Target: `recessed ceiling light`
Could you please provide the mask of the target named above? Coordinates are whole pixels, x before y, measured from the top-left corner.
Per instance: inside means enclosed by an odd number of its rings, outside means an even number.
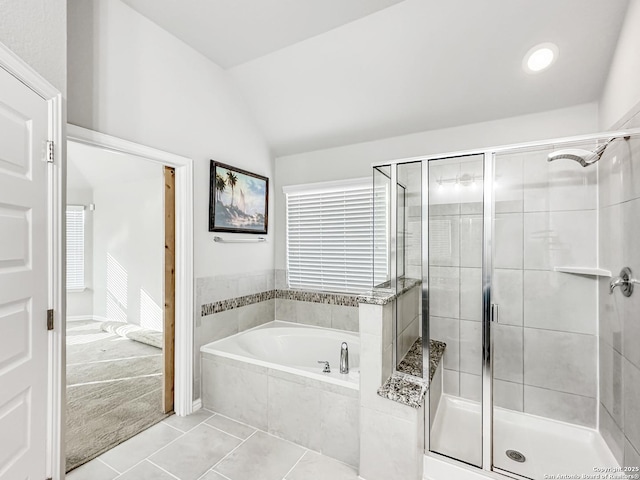
[[[523,60],[523,69],[528,73],[538,73],[550,67],[555,61],[558,55],[558,47],[552,43],[543,43],[533,47],[528,51]]]

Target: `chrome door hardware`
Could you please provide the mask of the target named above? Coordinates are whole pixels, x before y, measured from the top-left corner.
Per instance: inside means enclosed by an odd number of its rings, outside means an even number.
[[[640,283],[640,281],[633,278],[631,269],[628,267],[624,267],[620,272],[619,276],[611,280],[609,284],[610,292],[608,293],[613,294],[616,287],[620,287],[622,293],[625,297],[629,297],[633,294],[634,284]]]

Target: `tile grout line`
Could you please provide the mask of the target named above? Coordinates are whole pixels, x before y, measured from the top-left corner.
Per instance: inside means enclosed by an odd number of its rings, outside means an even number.
[[[182,435],[184,435],[186,432],[183,431],[174,426],[169,424],[170,423],[166,423],[166,419],[164,419],[160,422],[164,425],[178,432]],[[169,418],[171,417],[166,417]]]
[[[175,427],[168,424],[163,420],[156,425],[162,424],[176,431],[180,434],[174,439],[169,442],[151,453],[141,460],[120,474],[120,476],[130,471],[145,461],[148,461],[154,465],[164,471],[164,469],[152,461],[151,457],[175,442],[185,436],[189,432],[202,424],[207,420],[211,418],[217,414],[213,413],[213,415],[204,420],[189,430],[185,432]],[[116,469],[108,465],[105,461],[100,458],[102,455],[98,459],[114,470]],[[169,472],[168,473],[176,478],[179,478],[174,475]],[[208,410],[205,411],[209,412]]]
[[[163,468],[148,458],[146,459],[144,459],[154,466],[162,471],[175,478],[178,480],[182,480],[180,478],[168,471]]]
[[[112,470],[117,473],[117,476],[121,475],[121,472],[120,472],[110,465],[105,462],[99,456],[95,458],[97,460]],[[84,464],[77,468],[79,468],[87,464]],[[88,461],[87,463],[89,463]]]
[[[292,472],[302,459],[309,451],[310,450],[307,450],[303,452],[303,453],[300,457],[295,463],[287,472],[283,477],[283,480],[286,480],[286,477]]]
[[[176,441],[184,436],[184,432],[182,432],[175,428],[171,427],[172,428],[180,433],[180,435],[163,446],[154,451],[141,460],[136,463],[119,474],[122,475],[130,471],[148,459],[152,464],[150,457],[154,455]],[[103,463],[104,463],[114,470],[118,471],[113,467],[112,467],[105,461],[100,458],[105,454],[111,450],[109,450],[101,455],[100,457],[96,457]],[[166,426],[170,426],[165,424]]]
[[[184,431],[178,428],[167,423],[165,423],[166,419],[173,417],[171,416],[176,416],[175,414],[170,416],[166,418],[162,421],[166,425],[171,427],[183,433],[184,434],[189,433],[199,426],[203,424],[208,420],[218,414],[211,412],[209,412],[213,414],[187,430]],[[185,417],[178,417],[181,418],[187,418]],[[208,410],[204,410],[208,412],[210,411]]]
[[[234,452],[241,446],[243,445],[259,431],[257,430],[256,430],[244,440],[242,441],[211,467],[209,470],[213,471],[213,469],[219,465],[221,463]],[[220,473],[216,471],[215,473]]]
[[[219,476],[227,480],[233,480],[219,472],[209,469],[204,474],[197,478],[199,479],[196,480],[201,480],[206,477],[209,473],[214,473]]]
[[[237,439],[241,441],[241,442],[245,440],[242,438],[225,431],[212,425],[205,423],[203,425],[208,427],[216,431],[220,432]]]

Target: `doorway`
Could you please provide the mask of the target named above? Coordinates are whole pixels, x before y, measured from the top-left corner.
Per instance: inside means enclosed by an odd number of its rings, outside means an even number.
[[[109,327],[113,331],[101,331],[101,335],[110,334],[121,338],[113,343],[129,344],[140,343],[139,347],[146,348],[145,368],[149,369],[154,361],[153,369],[140,371],[145,382],[162,380],[161,395],[154,400],[159,407],[154,410],[162,415],[174,412],[179,416],[188,415],[193,410],[192,387],[193,288],[192,241],[193,196],[192,187],[192,163],[190,159],[133,143],[68,124],[68,144],[71,158],[75,147],[92,148],[94,153],[98,152],[143,163],[154,170],[154,175],[160,175],[161,208],[151,208],[149,215],[153,214],[158,225],[158,212],[161,219],[165,237],[161,246],[163,261],[157,263],[165,266],[154,276],[156,282],[155,293],[159,288],[165,292],[164,298],[157,300],[157,295],[142,288],[135,290],[137,295],[131,295],[130,282],[127,278],[127,302],[122,301],[125,268],[115,255],[105,261],[111,260],[111,285],[100,292],[105,312],[108,300],[111,313],[122,320],[122,310],[139,312],[139,323],[135,326],[119,324]],[[156,347],[144,343],[145,338],[153,343],[153,335],[138,328],[157,325],[159,316],[162,320],[163,334],[156,335]],[[85,210],[86,215],[95,215],[100,212],[98,202],[92,202],[93,210]],[[149,198],[144,194],[139,207],[149,209]],[[67,314],[70,328],[74,326],[74,312],[69,310]],[[123,429],[127,429],[122,420],[114,422]],[[129,202],[128,210],[136,207],[136,202]],[[113,174],[112,169],[102,173],[105,177]],[[145,217],[141,222],[141,229],[149,219]],[[101,272],[106,275],[110,272],[108,266]],[[65,453],[61,448],[61,456],[64,462]],[[115,190],[122,189],[122,185],[116,185]],[[132,340],[131,335],[143,341]],[[174,290],[173,296],[165,294]],[[66,203],[74,203],[70,197]],[[70,159],[69,171],[73,168]],[[163,354],[157,355],[161,348]],[[127,438],[134,434],[130,431]]]
[[[127,155],[120,155],[91,146],[69,142],[67,159],[67,317],[66,332],[67,366],[66,469],[70,471],[160,421],[173,411],[174,248],[175,216],[173,169]]]

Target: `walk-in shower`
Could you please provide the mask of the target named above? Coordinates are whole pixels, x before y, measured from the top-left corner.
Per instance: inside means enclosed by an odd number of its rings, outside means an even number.
[[[446,344],[442,368],[442,394],[436,410],[425,417],[426,452],[429,457],[521,478],[541,479],[558,474],[593,474],[595,468],[622,466],[625,456],[610,436],[609,412],[625,436],[624,419],[619,419],[608,397],[608,370],[602,342],[603,295],[609,296],[609,282],[629,260],[640,259],[640,254],[603,250],[610,219],[609,206],[637,200],[637,219],[640,229],[640,184],[624,187],[629,194],[615,192],[616,172],[640,170],[640,128],[620,132],[400,160],[374,166],[375,276],[377,285],[395,288],[403,277],[422,281],[418,318],[407,318],[405,312],[396,311],[394,361],[398,371],[406,355],[423,354],[423,372],[428,372],[429,347],[433,339]],[[617,308],[627,308],[622,295],[615,291]],[[640,265],[629,265],[640,272]]]

